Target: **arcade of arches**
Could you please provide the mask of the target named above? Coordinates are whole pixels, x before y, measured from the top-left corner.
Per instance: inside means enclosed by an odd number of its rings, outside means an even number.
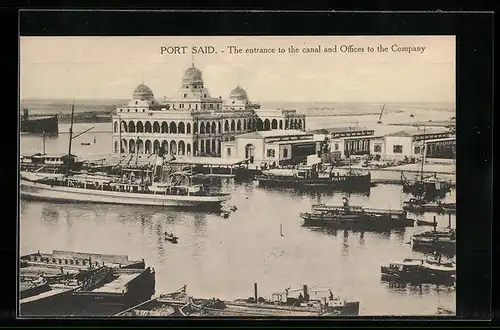
[[[304,125],[303,119],[270,119],[251,118],[245,119],[201,120],[193,122],[175,121],[154,121],[134,120],[126,121],[121,119],[120,128],[117,120],[113,122],[113,131],[117,137],[123,133],[141,133],[147,136],[129,138],[121,138],[121,152],[118,137],[114,142],[113,148],[115,153],[132,153],[147,154],[158,153],[161,147],[167,154],[186,155],[201,155],[220,154],[221,141],[227,141],[234,138],[233,134],[239,134],[251,131],[264,131],[278,129],[302,129]],[[148,139],[147,134],[169,134],[166,136],[155,136]],[[174,136],[178,134],[183,136]]]

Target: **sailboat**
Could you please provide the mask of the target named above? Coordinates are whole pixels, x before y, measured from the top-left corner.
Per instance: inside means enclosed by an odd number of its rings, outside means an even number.
[[[21,171],[20,190],[21,198],[28,198],[55,201],[107,203],[113,204],[146,205],[177,207],[198,207],[203,209],[206,207],[220,209],[221,203],[229,199],[229,194],[220,192],[212,192],[208,190],[201,184],[193,184],[190,176],[182,172],[172,172],[169,165],[165,166],[163,158],[158,154],[155,171],[157,175],[153,175],[152,171],[146,176],[135,177],[134,172],[120,176],[103,173],[75,173],[71,168],[71,163],[67,162],[65,172],[51,175],[41,175],[33,176]],[[68,159],[72,156],[71,152],[73,136],[73,127],[74,105],[71,114],[71,121],[69,133]]]
[[[381,124],[382,124],[382,117],[384,113],[385,107],[385,103],[382,108],[381,113],[380,113],[378,122],[376,123]]]

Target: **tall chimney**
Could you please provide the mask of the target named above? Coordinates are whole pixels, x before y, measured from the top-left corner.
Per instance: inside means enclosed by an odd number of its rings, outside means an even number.
[[[448,226],[451,230],[451,213],[449,213],[449,218],[448,221],[449,219],[448,223],[449,222]]]
[[[258,301],[258,294],[257,287],[257,283],[254,283],[254,293],[255,303],[259,302]]]
[[[436,215],[435,217],[434,215],[433,220],[433,226],[435,232],[437,228],[437,226]]]

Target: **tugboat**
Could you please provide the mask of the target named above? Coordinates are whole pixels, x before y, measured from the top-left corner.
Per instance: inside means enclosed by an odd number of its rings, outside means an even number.
[[[417,284],[422,284],[426,283],[431,284],[454,284],[456,272],[455,264],[451,261],[442,261],[440,255],[435,259],[405,259],[402,261],[391,262],[387,265],[381,266],[381,277],[383,281],[396,282],[403,282]]]
[[[350,206],[348,198],[344,196],[343,201],[343,206],[330,206],[323,204],[312,205],[311,212],[300,213],[300,217],[304,220],[304,225],[328,225],[349,228],[358,226],[366,229],[395,228],[402,228],[414,225],[415,220],[407,218],[407,212],[403,210],[370,209],[358,206]]]

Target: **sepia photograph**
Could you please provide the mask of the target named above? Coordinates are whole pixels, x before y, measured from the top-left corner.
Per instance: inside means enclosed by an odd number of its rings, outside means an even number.
[[[19,259],[18,317],[23,318],[104,316],[126,318],[163,317],[301,317],[425,316],[456,315],[456,40],[454,36],[276,36],[20,37],[19,90]]]

